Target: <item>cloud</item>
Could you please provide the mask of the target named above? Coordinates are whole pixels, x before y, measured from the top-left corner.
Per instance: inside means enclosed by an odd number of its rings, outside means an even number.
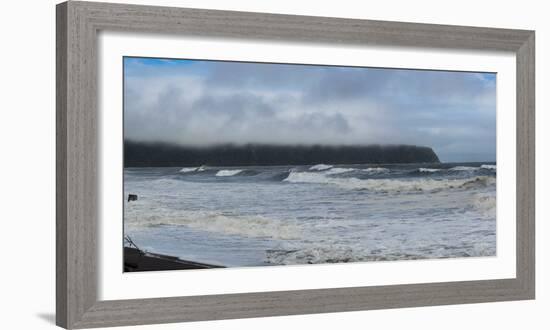
[[[448,161],[473,161],[494,160],[496,151],[496,91],[495,74],[389,69],[270,64],[209,61],[186,61],[125,58],[124,117],[125,138],[140,141],[158,141],[200,146],[224,143],[325,144],[415,144],[433,147],[441,159]]]

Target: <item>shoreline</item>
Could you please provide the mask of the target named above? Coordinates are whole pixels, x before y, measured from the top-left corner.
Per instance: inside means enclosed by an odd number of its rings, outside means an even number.
[[[215,265],[191,261],[181,259],[177,257],[166,255],[147,252],[130,247],[124,247],[124,256],[123,254],[124,262],[124,272],[160,271],[167,270],[178,270],[201,269],[226,268],[223,266]]]

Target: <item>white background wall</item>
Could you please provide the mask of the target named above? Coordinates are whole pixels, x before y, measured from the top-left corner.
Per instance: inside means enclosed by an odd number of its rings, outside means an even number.
[[[2,309],[0,327],[4,329],[50,329],[54,327],[55,295],[54,279],[55,251],[55,42],[55,1],[28,0],[3,2],[1,11],[0,94],[0,302]],[[550,139],[550,133],[543,123],[548,123],[550,100],[549,88],[550,42],[550,22],[544,1],[435,1],[347,1],[303,1],[293,0],[259,1],[233,0],[135,1],[111,1],[204,8],[404,21],[529,29],[537,30],[537,54],[537,301],[496,303],[344,313],[148,326],[142,329],[264,329],[293,328],[404,329],[550,329],[550,227],[547,222],[550,215],[547,193],[549,157],[543,141]]]

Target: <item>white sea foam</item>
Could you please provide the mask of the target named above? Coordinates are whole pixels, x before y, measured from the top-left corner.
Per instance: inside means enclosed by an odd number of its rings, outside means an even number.
[[[419,172],[430,173],[438,172],[442,170],[441,169],[427,168],[418,168]]]
[[[344,174],[329,174],[343,170],[334,165],[334,170],[312,171],[306,166],[265,169],[266,177],[271,178],[273,173],[289,176],[282,182],[246,176],[242,173],[230,179],[216,178],[215,174],[221,170],[234,170],[239,168],[207,168],[199,180],[188,175],[175,176],[164,169],[125,170],[125,189],[140,196],[138,201],[124,204],[124,228],[139,246],[161,253],[172,253],[186,259],[216,263],[232,267],[270,264],[296,264],[344,262],[495,255],[496,194],[494,173],[478,166],[476,171],[449,173],[444,169],[436,175],[408,175],[410,171],[426,165],[395,167],[395,177],[379,179],[350,164]],[[251,189],[240,189],[239,178],[247,183],[255,180]],[[159,175],[151,176],[151,171],[158,171]],[[307,204],[302,200],[300,196],[307,196]],[[242,168],[245,174],[252,170]],[[294,193],[284,194],[285,189]],[[328,201],[327,196],[336,196]]]
[[[345,173],[350,172],[355,170],[352,168],[332,168],[320,174],[323,175],[333,175]]]
[[[362,169],[362,171],[369,173],[386,173],[390,171],[389,169],[381,167],[376,167],[374,168],[370,168]]]
[[[411,260],[430,258],[436,258],[473,256],[493,256],[495,253],[494,245],[489,243],[481,242],[474,242],[470,248],[466,250],[462,249],[452,250],[433,246],[427,249],[424,247],[422,250],[412,249],[406,252],[399,248],[390,248],[382,254],[380,249],[372,250],[360,246],[330,245],[321,245],[313,244],[299,248],[293,249],[267,250],[265,260],[268,263],[278,265],[315,264],[332,263],[342,263],[372,261]]]
[[[336,247],[328,245],[323,247],[319,246],[292,250],[270,250],[266,252],[266,262],[271,264],[282,265],[305,264],[336,263],[359,261],[364,260],[363,253],[360,252],[348,247]]]
[[[333,167],[333,165],[319,164],[318,164],[310,167],[309,170],[323,171],[329,169]]]
[[[490,170],[494,170],[495,172],[497,168],[496,165],[490,165],[484,164],[480,166],[480,168]]]
[[[216,173],[216,176],[221,177],[229,176],[233,176],[242,172],[244,170],[240,169],[236,169],[238,170],[221,170]]]
[[[179,172],[184,173],[194,172],[198,170],[198,168],[196,167],[185,167],[181,169],[180,168]]]
[[[479,169],[480,168],[475,167],[465,166],[457,166],[449,169],[451,171],[475,171]]]
[[[364,180],[352,177],[350,178],[340,178],[327,176],[323,173],[299,172],[291,172],[284,181],[294,183],[306,183],[329,184],[335,185],[342,188],[349,189],[367,190],[379,192],[420,192],[425,191],[430,192],[448,189],[470,188],[477,186],[486,186],[495,183],[495,178],[485,176],[481,176],[465,179],[445,179],[441,180],[431,179],[400,180],[392,179],[368,179]]]
[[[280,265],[311,264],[334,263],[343,263],[367,261],[399,260],[410,259],[423,259],[429,256],[412,253],[404,253],[397,249],[389,248],[390,252],[383,255],[364,247],[358,246],[348,246],[339,244],[333,245],[308,244],[306,246],[294,249],[280,250],[272,250],[266,251],[266,262],[273,264]],[[438,255],[436,251],[432,251],[431,257],[442,257],[442,255]]]
[[[180,211],[176,214],[167,214],[162,217],[155,215],[149,217],[133,218],[129,216],[126,221],[131,225],[146,226],[168,225],[177,226],[185,226],[190,228],[212,232],[245,237],[283,239],[288,240],[296,239],[301,237],[301,229],[291,221],[282,221],[261,216],[244,216],[228,215],[217,212],[195,211]]]
[[[477,193],[475,197],[473,204],[474,208],[480,211],[486,215],[491,219],[495,218],[496,206],[496,196],[493,194],[481,193]]]

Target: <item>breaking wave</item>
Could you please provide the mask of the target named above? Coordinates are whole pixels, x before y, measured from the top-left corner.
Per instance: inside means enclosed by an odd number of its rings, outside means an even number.
[[[206,170],[206,168],[205,166],[202,166],[198,167],[185,167],[180,169],[179,172],[182,173],[200,172],[202,172]]]
[[[194,172],[198,170],[198,167],[185,167],[179,170],[180,173],[185,173]]]
[[[496,165],[490,165],[484,164],[479,167],[482,169],[484,169],[496,171],[497,168]]]
[[[335,175],[350,172],[354,171],[356,169],[350,168],[332,168],[327,171],[323,172],[321,175]]]
[[[457,166],[449,169],[449,171],[475,171],[479,169],[478,167],[464,166]]]
[[[216,176],[221,177],[229,176],[233,176],[238,174],[242,172],[244,170],[240,169],[236,169],[238,170],[221,170],[216,173]]]
[[[335,185],[339,187],[347,189],[366,190],[378,192],[434,192],[447,189],[466,189],[490,185],[496,182],[495,178],[487,176],[480,176],[464,179],[440,179],[442,180],[430,179],[400,180],[394,179],[361,179],[353,177],[346,178],[332,177],[322,173],[300,172],[291,172],[284,181],[292,183],[304,183],[327,184]]]
[[[344,168],[334,167],[333,165],[317,164],[309,168],[310,171],[319,171],[319,172],[323,171],[323,174],[329,175],[333,175],[338,174],[349,172],[356,170],[358,170],[369,173],[385,173],[390,171],[389,169],[381,167],[366,168],[362,169],[348,168]]]
[[[376,167],[374,168],[370,168],[362,169],[363,172],[372,173],[386,173],[390,171],[389,169],[381,167]]]
[[[490,165],[484,164],[478,167],[470,166],[458,166],[452,167],[448,169],[438,168],[419,168],[416,172],[423,173],[433,173],[445,171],[456,172],[473,172],[481,170],[487,170],[495,172],[497,171],[496,165]]]
[[[393,174],[402,175],[403,170],[398,169],[394,171],[384,167],[369,167],[365,168],[343,167],[335,167],[334,165],[318,164],[310,167],[304,170],[297,167],[293,169],[275,170],[270,173],[277,173],[276,177],[287,178],[287,174],[291,173],[287,181],[292,181],[299,177],[308,182],[312,180],[320,181],[319,177],[334,177],[346,173],[353,172],[351,176],[361,177],[361,174],[372,175],[389,175]],[[484,175],[496,173],[496,165],[484,164],[480,166],[456,166],[449,168],[427,168],[421,167],[414,169],[408,170],[408,174],[413,174],[415,173],[424,175],[449,173],[450,174],[457,174]],[[178,171],[183,174],[192,174],[202,172],[208,170],[217,177],[226,177],[241,174],[251,175],[262,174],[262,170],[254,169],[222,169],[206,168],[204,165],[199,167],[183,167]],[[259,176],[261,178],[266,176]]]
[[[419,167],[418,172],[425,173],[431,173],[440,172],[441,170],[442,169],[426,168],[420,168]]]
[[[319,164],[312,166],[308,169],[310,170],[323,171],[329,169],[333,167],[333,165]]]

